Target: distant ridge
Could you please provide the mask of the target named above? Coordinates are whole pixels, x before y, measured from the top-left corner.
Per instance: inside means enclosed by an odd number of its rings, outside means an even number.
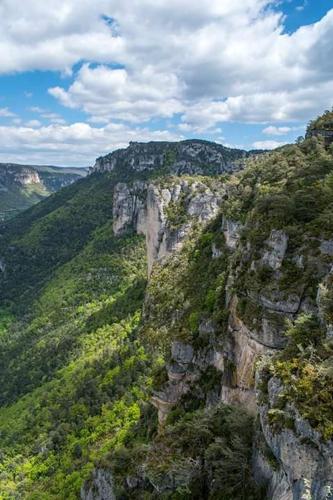
[[[243,165],[243,161],[250,156],[264,152],[262,151],[248,151],[240,149],[226,147],[217,143],[199,139],[189,139],[184,141],[174,142],[161,141],[155,142],[153,141],[145,143],[139,142],[131,142],[127,148],[114,151],[104,156],[97,158],[96,163],[90,172],[98,172],[111,171],[121,168],[127,171],[135,171],[139,172],[164,169],[168,169],[171,173],[179,175],[184,174],[198,174],[213,175],[232,172],[240,169]]]
[[[12,217],[21,211],[28,208],[49,195],[85,176],[88,170],[84,168],[79,168],[31,165],[24,165],[12,163],[0,163],[0,220],[5,220]]]

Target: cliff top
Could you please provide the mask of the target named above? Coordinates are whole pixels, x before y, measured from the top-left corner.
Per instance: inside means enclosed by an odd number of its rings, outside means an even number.
[[[139,172],[166,169],[174,174],[219,174],[240,169],[243,160],[249,156],[259,152],[240,150],[242,149],[229,148],[217,143],[199,139],[189,139],[177,142],[153,141],[145,143],[139,142],[131,142],[127,148],[114,151],[102,157],[97,158],[96,162],[91,171],[96,172],[112,171],[120,167],[123,170],[135,171]]]

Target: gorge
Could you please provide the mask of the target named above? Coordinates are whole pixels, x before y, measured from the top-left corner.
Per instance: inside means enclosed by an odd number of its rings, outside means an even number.
[[[136,143],[98,159],[90,174],[0,226],[0,283],[1,305],[0,330],[0,440],[1,452],[0,489],[3,498],[107,500],[118,499],[218,499],[327,500],[333,498],[333,400],[332,396],[333,272],[333,147],[327,135],[318,133],[332,117],[333,113],[310,123],[306,139],[271,152],[234,150],[206,141],[185,141],[178,143]]]

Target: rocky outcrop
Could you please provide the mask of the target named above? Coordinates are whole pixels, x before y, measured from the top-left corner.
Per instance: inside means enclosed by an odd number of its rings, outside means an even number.
[[[167,367],[168,378],[168,382],[161,391],[155,391],[150,402],[158,409],[158,418],[160,426],[163,426],[170,412],[184,394],[188,392],[191,383],[197,378],[197,374],[195,374],[189,370],[194,357],[194,352],[193,347],[189,344],[185,344],[176,340],[171,346],[171,360]]]
[[[293,405],[288,404],[284,412],[278,410],[281,414],[281,424],[273,426],[270,420],[270,414],[277,407],[280,396],[283,392],[283,387],[278,379],[272,377],[268,382],[266,399],[268,403],[259,405],[259,413],[262,433],[275,462],[272,468],[272,458],[269,462],[262,452],[257,452],[255,459],[256,475],[269,482],[269,498],[273,500],[327,500],[333,498],[333,443],[323,441],[319,433],[313,430],[307,421],[303,419]],[[258,399],[262,399],[261,390],[258,388]],[[257,387],[260,388],[260,375],[258,375]]]
[[[114,191],[113,202],[113,228],[114,234],[118,235],[124,232],[129,228],[135,228],[135,231],[139,234],[145,234],[146,230],[145,228],[147,216],[146,197],[147,199],[147,184],[143,182],[138,181],[130,185],[123,183],[117,184]]]
[[[81,489],[81,493],[80,496],[81,500],[116,500],[116,497],[114,493],[113,481],[111,471],[106,469],[98,468],[94,470],[92,476],[88,481],[86,481]]]
[[[229,336],[225,348],[225,354],[229,370],[232,369],[233,373],[232,378],[225,375],[221,395],[222,401],[228,404],[238,404],[245,405],[251,413],[256,413],[255,376],[255,369],[256,361],[261,355],[273,354],[275,346],[274,339],[271,339],[271,335],[269,332],[269,339],[259,336],[248,328],[239,317],[237,313],[237,297],[234,296],[229,305],[230,313],[228,329]]]
[[[326,330],[326,334],[328,339],[333,339],[333,266],[328,274],[320,284],[318,288],[317,296],[317,300],[316,300],[319,313],[319,317],[323,326]]]
[[[194,222],[205,224],[217,215],[223,200],[223,184],[217,181],[208,185],[200,181],[179,180],[175,179],[167,185],[156,184],[137,181],[132,184],[118,183],[115,188],[114,194],[113,217],[113,229],[115,234],[120,234],[129,229],[146,236],[148,265],[148,273],[150,274],[154,262],[160,260],[176,250],[180,249]]]
[[[147,143],[131,142],[128,148],[115,151],[103,157],[98,158],[91,172],[98,172],[113,171],[121,168],[123,170],[140,172],[151,170],[168,169],[169,173],[178,175],[185,174],[220,174],[226,172],[231,172],[240,169],[243,164],[243,160],[253,153],[242,150],[228,148],[213,142],[201,140],[187,140],[178,142],[151,142]]]
[[[225,307],[229,313],[226,336],[218,338],[213,317],[202,318],[196,334],[206,342],[205,347],[196,346],[189,341],[173,340],[169,359],[166,368],[168,381],[152,394],[151,402],[157,409],[160,428],[164,427],[171,411],[195,393],[207,407],[222,402],[245,407],[253,415],[260,415],[261,434],[276,466],[276,470],[259,447],[255,453],[255,468],[258,481],[269,483],[269,498],[273,500],[322,500],[331,498],[332,451],[329,444],[325,445],[291,405],[285,418],[296,423],[293,429],[284,424],[278,433],[270,420],[269,414],[279,390],[271,383],[268,404],[262,404],[255,387],[256,368],[259,358],[272,355],[285,346],[285,320],[293,320],[302,312],[310,312],[320,316],[327,329],[327,336],[331,335],[332,323],[326,311],[332,277],[328,273],[319,288],[317,303],[308,295],[303,281],[293,282],[290,288],[283,286],[283,277],[288,269],[301,274],[312,257],[311,252],[306,253],[303,247],[294,252],[288,247],[289,237],[285,231],[273,229],[261,239],[262,247],[253,249],[251,241],[244,241],[247,228],[231,218],[224,216],[218,230],[221,234],[211,246],[211,259],[217,259],[224,255],[229,261]],[[165,182],[137,182],[130,185],[122,183],[116,186],[113,213],[114,234],[120,234],[130,228],[146,237],[149,274],[155,261],[161,261],[182,247],[195,222],[204,225],[218,214],[227,196],[223,182],[172,178]],[[314,251],[326,257],[331,257],[331,239],[313,245]],[[217,387],[203,389],[202,379],[208,371],[213,369]],[[241,313],[239,307],[241,298],[252,313],[252,323],[246,312]],[[318,276],[327,273],[328,263],[318,265]],[[239,278],[245,276],[243,289],[239,285]]]
[[[333,128],[332,130],[324,129],[325,128],[319,129],[315,128],[310,130],[309,130],[307,134],[307,137],[319,137],[323,138],[324,141],[326,146],[328,146],[333,143]]]
[[[38,172],[32,168],[21,165],[19,169],[17,165],[7,164],[0,164],[0,189],[3,191],[10,189],[13,184],[22,187],[33,184],[41,184],[41,179]]]
[[[333,256],[333,239],[329,240],[322,240],[320,246],[320,250],[323,255],[327,255],[331,257]]]
[[[71,169],[58,167],[44,166],[30,166],[7,163],[0,163],[0,220],[6,220],[12,217],[21,211],[28,208],[35,203],[55,192],[61,188],[70,184],[81,178],[88,173],[86,169],[75,168]]]
[[[282,263],[285,256],[288,244],[288,236],[284,231],[280,230],[272,230],[270,236],[266,242],[267,249],[264,254],[262,258],[263,264],[269,266],[272,270],[276,271],[281,268]]]
[[[222,229],[225,239],[226,246],[231,250],[235,250],[239,241],[240,236],[241,226],[238,222],[230,220],[223,216]]]

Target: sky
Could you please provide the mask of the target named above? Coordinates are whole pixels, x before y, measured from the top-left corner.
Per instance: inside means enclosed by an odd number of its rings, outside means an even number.
[[[0,162],[85,166],[94,164],[95,158],[118,148],[127,146],[129,141],[168,140],[203,138],[229,146],[247,149],[260,148],[271,149],[292,141],[304,133],[307,122],[333,105],[333,0],[60,0],[0,0]]]

